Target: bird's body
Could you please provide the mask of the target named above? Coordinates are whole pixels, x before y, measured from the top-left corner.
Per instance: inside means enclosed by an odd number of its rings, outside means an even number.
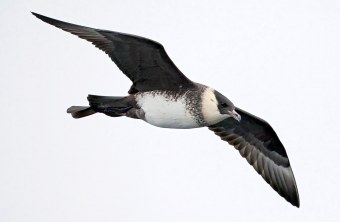
[[[83,107],[87,109],[90,108],[97,112],[103,113],[107,115],[116,117],[120,116],[124,116],[132,118],[141,119],[150,124],[155,126],[164,128],[185,129],[195,128],[209,126],[217,123],[224,119],[228,118],[232,115],[236,118],[240,118],[238,114],[232,110],[234,107],[230,101],[226,101],[232,106],[223,114],[221,114],[217,106],[217,95],[221,95],[217,91],[209,87],[195,83],[193,86],[187,89],[178,91],[156,90],[145,92],[139,92],[126,97],[106,97],[89,95],[88,99],[90,103],[90,107]],[[73,112],[73,106],[68,111],[73,114],[76,119],[84,116],[77,116],[78,112]]]
[[[192,107],[190,102],[199,103],[200,101],[198,97],[189,99],[190,97],[188,93],[179,94],[175,92],[151,91],[152,92],[137,93],[136,96],[137,105],[139,106],[142,113],[143,113],[142,118],[143,120],[152,125],[164,128],[196,128],[202,126],[200,115],[197,111],[197,107]]]
[[[164,128],[186,129],[210,126],[230,116],[226,114],[222,116],[216,106],[217,102],[215,94],[214,95],[215,90],[200,84],[190,89],[183,90],[183,92],[165,91],[161,91],[159,90],[141,93],[137,93],[134,97],[142,119],[152,125]]]
[[[69,32],[91,42],[106,53],[132,82],[128,97],[88,95],[89,106],[72,106],[66,111],[76,118],[82,118],[97,113],[102,113],[112,117],[119,117],[124,116],[136,119],[140,119],[154,126],[165,128],[185,129],[203,127],[208,127],[224,140],[235,147],[240,153],[254,168],[278,193],[295,206],[299,206],[299,198],[296,184],[285,149],[272,127],[265,121],[237,107],[226,97],[214,89],[190,80],[176,67],[167,54],[161,44],[146,38],[122,33],[80,26],[64,22],[33,13],[37,17],[43,21]]]

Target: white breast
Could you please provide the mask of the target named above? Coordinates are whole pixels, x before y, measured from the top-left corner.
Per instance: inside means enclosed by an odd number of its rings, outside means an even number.
[[[160,92],[146,92],[136,94],[136,100],[139,107],[144,111],[145,115],[144,120],[149,123],[156,126],[166,128],[176,128],[180,129],[191,128],[195,128],[199,127],[193,116],[187,111],[186,106],[185,99],[185,95],[178,97],[173,95],[173,96]]]

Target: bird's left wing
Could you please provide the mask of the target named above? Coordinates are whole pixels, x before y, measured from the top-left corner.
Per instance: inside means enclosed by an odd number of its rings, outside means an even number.
[[[227,141],[229,144],[234,146],[240,153],[254,168],[272,188],[293,205],[299,207],[300,203],[297,187],[287,154],[284,147],[272,127],[265,121],[257,117],[238,108],[236,108],[236,112],[241,115],[241,121],[239,122],[232,118],[228,118],[216,124],[208,127],[210,130],[214,131],[216,135],[220,136],[222,140]]]

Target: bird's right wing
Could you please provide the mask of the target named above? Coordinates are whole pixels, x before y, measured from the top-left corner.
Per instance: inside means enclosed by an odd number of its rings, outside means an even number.
[[[228,118],[216,124],[209,127],[210,130],[214,131],[216,135],[220,136],[222,140],[227,141],[229,144],[234,146],[240,153],[254,168],[272,188],[293,205],[299,207],[300,203],[297,187],[287,154],[284,147],[272,127],[265,121],[257,117],[238,108],[236,108],[236,112],[242,117],[240,123],[233,118]]]
[[[47,23],[71,33],[81,38],[91,42],[97,47],[105,52],[119,68],[133,83],[129,93],[142,92],[156,90],[170,90],[175,91],[191,87],[193,84],[174,64],[167,54],[163,46],[159,43],[143,37],[111,31],[96,29],[77,25],[50,18],[36,13],[31,13],[38,18]]]

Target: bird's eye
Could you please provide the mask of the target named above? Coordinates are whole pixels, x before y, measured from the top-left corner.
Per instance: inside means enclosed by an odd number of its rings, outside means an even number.
[[[226,103],[221,103],[221,106],[225,108],[228,106]]]

